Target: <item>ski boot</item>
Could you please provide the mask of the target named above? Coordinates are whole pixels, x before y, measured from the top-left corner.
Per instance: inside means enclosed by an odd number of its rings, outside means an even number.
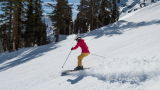
[[[76,66],[78,67],[74,68],[74,70],[83,70],[83,66]]]

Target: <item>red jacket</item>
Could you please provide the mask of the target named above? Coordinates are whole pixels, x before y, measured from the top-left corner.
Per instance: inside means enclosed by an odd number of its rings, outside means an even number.
[[[77,45],[71,50],[76,50],[80,45],[82,52],[83,53],[90,53],[87,45],[84,41],[83,39],[79,39],[79,42],[78,40]]]

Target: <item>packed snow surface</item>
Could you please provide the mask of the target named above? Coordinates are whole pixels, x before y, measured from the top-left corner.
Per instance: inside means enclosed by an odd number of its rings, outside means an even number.
[[[160,2],[157,2],[133,12],[124,16],[117,22],[101,28],[95,30],[88,33],[81,34],[80,36],[84,39],[88,46],[91,53],[90,55],[83,59],[83,66],[92,68],[83,71],[73,72],[66,75],[62,75],[61,72],[65,70],[72,69],[77,66],[77,56],[81,53],[81,49],[79,48],[71,53],[64,67],[65,68],[61,68],[70,52],[72,46],[76,45],[75,39],[76,35],[62,36],[61,34],[60,42],[56,43],[55,42],[47,45],[29,48],[19,49],[21,50],[9,53],[7,52],[0,54],[0,90],[159,90],[160,86],[160,29]],[[106,57],[104,58],[100,56]]]

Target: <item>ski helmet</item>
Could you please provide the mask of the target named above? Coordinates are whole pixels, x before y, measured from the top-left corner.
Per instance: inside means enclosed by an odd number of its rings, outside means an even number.
[[[75,39],[76,41],[80,39],[82,38],[79,36]]]

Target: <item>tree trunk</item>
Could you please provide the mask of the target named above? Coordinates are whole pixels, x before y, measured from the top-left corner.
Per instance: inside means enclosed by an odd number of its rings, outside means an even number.
[[[27,42],[26,40],[25,47],[29,47],[29,45],[28,40]]]
[[[3,41],[4,40],[0,39],[0,53],[3,53]],[[0,33],[0,35],[1,35],[1,34]]]
[[[103,27],[104,25],[104,13],[102,9],[101,16],[102,22],[101,20]]]
[[[70,35],[71,28],[70,21],[68,27],[68,31],[67,35]]]
[[[92,14],[97,21],[99,22],[102,27],[103,27],[103,24],[98,20],[100,19],[96,18],[94,14],[93,15],[93,11]]]
[[[66,35],[66,29],[64,27],[64,35]]]
[[[17,30],[17,34],[16,32],[17,36],[16,34],[17,38],[16,50],[18,50],[19,46],[19,43],[21,43],[20,39],[21,40],[20,38],[22,37],[20,37],[21,35],[20,36],[21,32],[21,28],[20,24],[21,20],[21,16],[22,8],[19,7],[22,7],[22,3],[20,2],[19,1],[18,6],[19,6],[17,16],[18,21],[17,24],[18,29]]]
[[[17,37],[18,29],[17,31],[18,27],[18,16],[17,18],[18,12],[18,8],[15,6],[18,6],[18,2],[15,0],[14,3],[15,7],[14,8],[14,12],[13,25],[13,51],[18,50],[17,45],[18,43],[17,40],[18,42]]]
[[[59,36],[60,28],[58,26],[57,29],[56,41],[57,43],[59,40]]]
[[[104,27],[104,16],[102,19],[102,24]]]
[[[10,53],[10,39],[11,27],[11,23],[12,15],[10,13],[9,22],[9,27],[8,40],[8,50]],[[12,9],[10,7],[10,12],[12,12]],[[12,6],[11,2],[10,1],[10,6]]]
[[[92,9],[91,8],[92,12],[91,10],[93,16],[99,23],[103,28],[103,25],[99,20],[96,16],[95,18],[93,7],[92,4],[88,3],[90,4]]]
[[[92,19],[90,27],[90,31],[91,31],[95,28],[93,28],[93,23],[94,19],[92,15]]]

